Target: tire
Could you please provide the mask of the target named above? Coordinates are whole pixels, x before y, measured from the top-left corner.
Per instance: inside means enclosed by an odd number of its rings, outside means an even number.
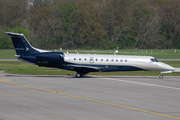
[[[84,77],[86,75],[84,74],[80,74],[81,77]]]
[[[163,75],[159,75],[159,78],[162,79],[163,77]]]
[[[81,76],[81,74],[77,73],[76,76],[78,78],[82,77]]]

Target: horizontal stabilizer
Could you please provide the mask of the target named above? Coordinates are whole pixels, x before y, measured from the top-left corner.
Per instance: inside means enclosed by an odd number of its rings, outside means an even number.
[[[9,32],[5,32],[5,34],[7,34],[11,37],[16,37],[25,36],[22,34]]]

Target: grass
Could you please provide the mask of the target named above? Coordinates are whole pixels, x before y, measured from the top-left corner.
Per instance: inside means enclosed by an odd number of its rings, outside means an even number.
[[[119,53],[116,53],[116,55],[130,55],[145,56],[152,56],[156,58],[180,58],[180,51],[179,49],[175,50],[173,49],[157,50],[147,50],[131,49],[122,49],[124,50],[119,50]],[[75,50],[65,50],[63,52],[75,53],[79,52],[80,53],[84,53],[88,54],[86,53],[95,54],[112,54],[110,55],[114,54],[114,51],[112,50],[76,50],[78,52],[75,52]]]
[[[158,58],[180,58],[180,51],[179,49],[175,50],[173,49],[157,50],[147,50],[131,49],[125,49],[123,50],[119,50],[119,53],[115,54],[118,55],[129,55],[146,56],[152,56]],[[77,53],[77,52],[82,54],[83,53],[88,54],[86,53],[95,54],[112,54],[110,55],[114,54],[113,51],[114,50],[62,50],[64,51],[57,50],[57,52],[62,52]],[[2,50],[1,48],[0,53],[0,59],[9,59],[16,58],[15,55],[16,54],[14,49],[4,49]],[[56,50],[52,50],[50,51],[54,51]]]
[[[0,61],[0,70],[3,70],[8,73],[19,74],[37,75],[74,75],[77,73],[73,71],[70,71],[54,68],[39,67],[35,65],[30,64],[19,61]],[[90,73],[87,75],[103,75],[126,76],[157,76],[161,73],[157,71],[133,71],[131,72],[104,72]],[[174,67],[179,68],[180,68],[180,61],[162,61]],[[169,76],[180,76],[180,73],[172,73],[168,74],[164,74],[162,75]]]
[[[16,55],[15,50],[9,49],[0,49],[0,59],[10,59],[14,58],[12,59],[16,58],[15,55]]]
[[[18,74],[22,74],[37,75],[65,75],[69,74],[71,75],[75,74],[75,72],[64,70],[53,68],[40,67],[36,65],[29,64],[24,62],[18,61],[0,61],[0,70],[3,70],[8,73]]]

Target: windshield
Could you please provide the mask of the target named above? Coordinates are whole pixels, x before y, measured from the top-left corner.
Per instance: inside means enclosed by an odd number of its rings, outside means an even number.
[[[154,58],[155,59],[151,59],[151,62],[160,62],[158,60]]]
[[[154,60],[157,62],[160,62],[155,58]]]

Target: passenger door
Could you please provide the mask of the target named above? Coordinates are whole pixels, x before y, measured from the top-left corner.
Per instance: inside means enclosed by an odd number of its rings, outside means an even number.
[[[94,59],[95,58],[91,57],[90,56],[89,63],[94,63]]]

